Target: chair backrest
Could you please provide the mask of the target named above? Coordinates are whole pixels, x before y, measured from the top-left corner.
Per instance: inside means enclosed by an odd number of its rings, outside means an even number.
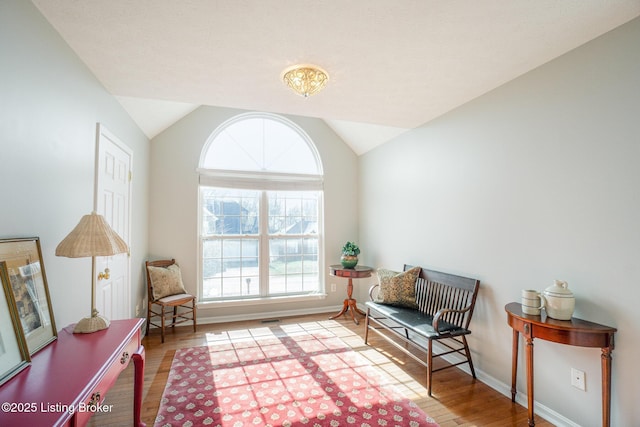
[[[416,301],[420,311],[433,316],[442,308],[447,308],[455,310],[468,310],[463,313],[446,313],[441,319],[460,328],[468,329],[472,317],[479,288],[479,280],[431,270],[423,268],[416,282]],[[404,265],[405,272],[414,266]]]
[[[148,297],[150,301],[153,300],[153,288],[152,283],[150,277],[149,270],[147,267],[151,266],[154,267],[168,267],[176,263],[174,258],[169,260],[145,261],[145,270],[146,274],[147,284]]]

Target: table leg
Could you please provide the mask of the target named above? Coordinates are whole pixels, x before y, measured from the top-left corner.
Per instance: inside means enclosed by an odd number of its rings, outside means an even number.
[[[350,311],[352,319],[357,326],[359,324],[359,320],[355,317],[356,310],[355,305],[355,300],[353,299],[348,299],[348,304]]]
[[[515,329],[513,330],[512,351],[512,375],[511,390],[512,402],[515,402],[517,391],[516,383],[517,379],[517,365],[519,345],[519,332]]]
[[[348,299],[348,304],[352,311],[352,317],[354,314],[354,312],[364,316],[367,314],[361,310],[357,307],[356,301],[353,297],[352,299],[353,289],[353,283],[352,278],[349,278],[348,283],[347,291]],[[354,317],[354,321],[358,324],[358,322]]]
[[[347,295],[347,299],[344,300],[342,310],[337,314],[328,319],[332,320],[339,317],[343,315],[350,310],[352,319],[355,324],[359,324],[359,320],[355,316],[355,312],[365,317],[366,313],[359,309],[356,304],[356,299],[352,298],[353,290],[353,283],[352,278],[348,278]]]
[[[355,324],[359,325],[359,321],[355,316],[355,312],[366,317],[366,313],[357,308],[356,304],[356,300],[352,298],[350,300],[349,298],[344,300],[342,309],[339,313],[331,317],[328,319],[332,320],[339,317],[343,315],[348,311],[350,311],[352,319]]]
[[[527,389],[528,411],[528,425],[531,427],[535,426],[534,415],[534,376],[533,353],[534,344],[533,343],[533,338],[526,337],[526,346],[527,350],[526,353]]]
[[[363,316],[366,316],[366,313],[358,308],[356,305],[356,301],[355,299],[351,300],[353,301],[352,309],[359,314]]]
[[[610,427],[610,410],[611,388],[611,365],[612,359],[611,355],[612,347],[601,348],[602,352],[601,358],[602,380],[602,427]]]
[[[133,423],[134,427],[146,427],[146,424],[141,421],[141,411],[144,380],[145,350],[143,346],[141,345],[136,353],[131,356],[134,364],[134,404]]]
[[[346,313],[349,307],[349,300],[347,299],[345,299],[343,303],[343,307],[341,311],[337,314],[335,315],[330,317],[329,319],[332,320],[341,316]]]

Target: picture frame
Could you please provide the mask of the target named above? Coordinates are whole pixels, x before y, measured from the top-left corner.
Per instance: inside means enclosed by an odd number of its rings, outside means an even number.
[[[17,312],[8,273],[8,269],[5,262],[0,262],[0,279],[1,283],[0,290],[0,385],[2,385],[25,368],[30,365],[30,356]]]
[[[34,354],[52,342],[57,339],[57,331],[51,303],[39,238],[34,236],[27,238],[0,239],[0,262],[4,262],[5,264],[15,306],[30,356]]]

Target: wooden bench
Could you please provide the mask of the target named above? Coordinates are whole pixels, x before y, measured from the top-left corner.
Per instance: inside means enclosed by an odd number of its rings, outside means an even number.
[[[441,370],[468,363],[472,377],[476,377],[466,336],[471,333],[469,326],[473,313],[480,282],[478,280],[425,269],[422,269],[415,285],[417,309],[388,305],[374,302],[380,285],[374,285],[370,291],[371,300],[366,303],[367,308],[365,324],[365,344],[368,344],[369,330],[373,330],[392,344],[405,352],[427,368],[427,389],[430,397],[432,393],[432,373]],[[434,370],[432,360],[453,353],[460,355],[466,360],[449,364]],[[412,353],[409,346],[400,344],[396,339],[425,351],[427,355],[426,360]],[[442,352],[433,354],[433,340],[447,348]],[[405,265],[404,272],[413,267]]]

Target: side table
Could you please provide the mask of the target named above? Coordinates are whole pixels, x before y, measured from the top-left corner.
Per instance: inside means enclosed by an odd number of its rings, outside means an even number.
[[[357,266],[353,268],[346,268],[341,265],[330,265],[330,275],[338,277],[344,277],[348,278],[347,297],[344,301],[342,310],[334,316],[330,317],[331,320],[341,316],[350,310],[353,321],[357,324],[359,324],[359,322],[355,315],[357,313],[363,316],[366,314],[363,311],[357,308],[356,300],[352,298],[353,288],[353,278],[366,278],[370,277],[373,270],[373,268],[366,266]]]
[[[538,316],[524,314],[520,303],[512,302],[505,306],[508,324],[513,328],[512,357],[512,384],[511,389],[512,399],[515,403],[519,333],[523,334],[526,344],[526,367],[528,410],[528,426],[534,426],[534,405],[533,342],[534,338],[575,346],[601,348],[602,390],[602,426],[606,427],[610,426],[611,372],[612,353],[614,346],[614,335],[617,329],[607,326],[575,318],[568,320],[558,320],[550,318],[544,313]]]

